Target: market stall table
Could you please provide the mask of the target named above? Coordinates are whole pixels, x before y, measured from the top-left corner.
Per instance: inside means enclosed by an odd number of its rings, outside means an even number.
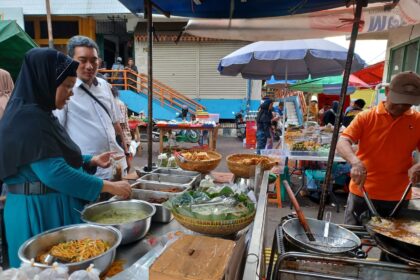
[[[328,161],[328,156],[323,154],[317,154],[316,152],[312,152],[290,151],[286,157],[286,166],[288,161],[288,160],[303,161],[326,162]],[[300,195],[300,191],[305,187],[305,172],[306,168],[303,164],[302,167],[296,167],[292,170],[291,174],[298,170],[301,172],[302,176],[301,184],[295,192],[295,196],[296,196]],[[347,161],[346,160],[339,156],[335,156],[334,158],[334,162],[340,163],[344,163]],[[339,205],[332,191],[330,189],[329,193],[332,197],[336,205],[337,212],[339,212]]]
[[[229,238],[239,241],[240,240],[248,240],[250,246],[241,246],[243,251],[240,251],[241,255],[246,258],[243,276],[243,279],[256,279],[255,277],[260,271],[262,264],[254,261],[254,258],[262,259],[264,233],[265,221],[267,202],[267,193],[269,171],[263,174],[256,172],[258,178],[253,181],[258,185],[257,189],[259,194],[256,213],[254,223],[247,228],[241,231],[233,237],[231,235]],[[169,223],[152,223],[149,233],[144,239],[136,242],[118,247],[115,260],[124,262],[124,269],[128,268],[152,249],[152,245],[146,240],[151,237],[159,237],[171,232],[182,231],[188,234],[197,234],[183,227],[174,219]],[[228,279],[242,279],[242,270],[241,273],[233,273],[234,277]],[[234,265],[236,266],[229,269],[238,270],[243,268],[239,265]],[[251,237],[249,238],[242,238],[246,235]]]
[[[163,138],[166,132],[168,132],[172,130],[193,130],[208,131],[209,133],[208,138],[209,136],[209,149],[214,151],[215,149],[216,151],[216,145],[218,133],[219,125],[213,126],[196,126],[174,125],[166,125],[164,126],[158,126],[160,131],[159,144],[159,149],[160,153],[162,153],[164,149]]]

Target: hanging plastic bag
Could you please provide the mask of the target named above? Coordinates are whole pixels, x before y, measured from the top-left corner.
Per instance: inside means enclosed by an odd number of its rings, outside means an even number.
[[[158,155],[158,167],[167,167],[168,163],[168,158],[166,154],[165,153],[161,153],[163,154]]]
[[[64,266],[59,266],[57,262],[56,262],[51,266],[53,267],[43,270],[40,274],[36,275],[40,278],[38,279],[47,280],[68,280],[69,275],[68,274],[68,268]]]
[[[25,272],[15,268],[10,268],[12,269],[8,269],[0,273],[0,279],[3,280],[30,280],[25,273]]]
[[[34,265],[35,261],[32,258],[30,263],[22,263],[20,267],[20,270],[24,272],[28,278],[28,279],[32,280],[34,279],[36,275],[40,274],[42,270]]]
[[[167,167],[174,168],[178,167],[177,166],[177,164],[174,156],[171,156],[170,158],[169,156],[168,163]]]
[[[92,264],[85,270],[81,270],[73,272],[68,279],[69,280],[100,280],[99,275],[100,275],[100,271],[96,269],[95,269],[93,264]]]

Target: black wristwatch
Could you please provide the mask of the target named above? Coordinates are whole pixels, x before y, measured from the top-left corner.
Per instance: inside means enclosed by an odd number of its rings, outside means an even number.
[[[124,156],[130,156],[130,153],[128,152],[124,154],[126,155]]]

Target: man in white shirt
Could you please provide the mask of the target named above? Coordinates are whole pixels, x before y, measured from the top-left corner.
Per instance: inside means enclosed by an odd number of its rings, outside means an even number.
[[[74,36],[69,41],[67,47],[68,55],[80,63],[77,72],[78,78],[73,90],[73,95],[62,110],[56,110],[55,114],[74,142],[80,147],[82,154],[93,155],[108,151],[114,151],[119,154],[123,154],[129,151],[120,147],[116,141],[116,133],[122,135],[122,130],[119,123],[120,117],[109,86],[105,80],[96,77],[96,73],[98,68],[98,46],[92,39],[82,36]],[[99,168],[95,175],[103,179],[113,179],[112,167],[104,169]],[[123,171],[126,167],[125,157],[120,162]]]

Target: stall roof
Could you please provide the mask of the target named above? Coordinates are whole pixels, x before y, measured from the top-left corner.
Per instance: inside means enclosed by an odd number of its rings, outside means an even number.
[[[266,17],[290,15],[295,14],[306,13],[345,6],[350,1],[346,0],[321,0],[313,1],[291,0],[286,1],[272,0],[220,0],[216,1],[202,0],[153,0],[152,2],[162,10],[172,15],[196,18],[251,18]],[[144,13],[145,8],[144,5],[145,1],[139,0],[118,0],[133,13]],[[370,0],[369,3],[378,2],[386,2],[378,0]],[[155,9],[156,14],[162,12]]]
[[[371,86],[375,86],[380,83],[382,82],[383,78],[384,66],[385,62],[383,61],[369,66],[365,68],[353,73],[353,75],[357,77],[363,81]]]
[[[37,45],[26,32],[22,30],[18,24],[14,21],[8,20],[0,21],[0,68],[7,70],[15,80],[20,70],[21,64],[24,56],[27,51],[37,46]]]

